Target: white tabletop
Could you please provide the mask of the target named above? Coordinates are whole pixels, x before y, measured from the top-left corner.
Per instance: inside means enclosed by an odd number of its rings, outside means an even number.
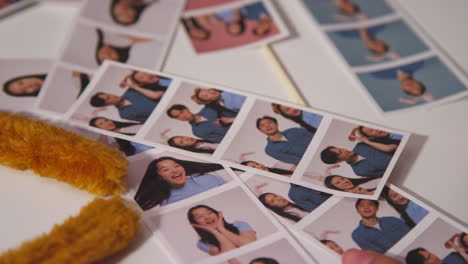
[[[299,0],[277,0],[291,25],[294,33],[291,39],[274,44],[273,48],[304,95],[310,106],[355,118],[411,132],[415,134],[391,176],[390,181],[463,222],[468,222],[468,212],[464,203],[465,191],[468,181],[468,140],[463,136],[468,134],[468,100],[464,99],[426,111],[418,111],[386,117],[381,116],[371,106],[343,72],[344,68],[330,56],[330,49],[316,37],[321,33],[311,25],[305,12],[298,12]],[[29,173],[23,174],[4,167],[0,167],[2,183],[0,187],[0,207],[2,211],[2,224],[0,228],[0,251],[13,247],[23,240],[48,231],[53,225],[78,212],[79,208],[91,200],[93,196],[50,179],[40,178]],[[262,53],[257,49],[198,56],[193,55],[179,29],[164,68],[166,72],[219,84],[238,89],[292,101],[293,97],[287,91]],[[0,57],[43,58],[55,58],[59,53],[62,42],[76,12],[77,4],[52,2],[38,5],[0,21],[1,50]],[[463,69],[468,69],[468,35],[466,33],[468,2],[461,0],[442,1],[432,0],[405,0],[400,2],[413,17],[454,60]],[[147,240],[137,249],[121,256],[122,263],[146,263],[149,258],[164,264],[169,261],[156,245]],[[324,256],[318,254],[318,259],[324,262]]]

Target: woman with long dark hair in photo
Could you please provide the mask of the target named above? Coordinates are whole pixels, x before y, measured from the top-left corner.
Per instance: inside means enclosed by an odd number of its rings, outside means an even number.
[[[207,106],[217,111],[219,115],[226,117],[236,117],[242,106],[247,96],[244,96],[225,91],[220,90],[212,88],[194,88],[194,94],[190,97],[195,103]]]
[[[331,189],[341,191],[359,194],[373,195],[376,188],[364,188],[360,187],[360,185],[376,179],[374,178],[364,178],[360,179],[344,177],[339,175],[331,175],[325,177],[324,182],[325,186]]]
[[[308,112],[289,106],[272,103],[272,108],[275,113],[280,115],[298,124],[302,127],[306,129],[310,132],[315,134],[320,123],[322,118],[320,115]]]
[[[135,200],[143,210],[148,210],[158,205],[162,206],[179,201],[222,185],[227,182],[220,177],[209,173],[225,169],[221,164],[205,163],[182,160],[170,157],[161,157],[150,162],[135,196]]]
[[[152,4],[156,2],[155,0],[112,0],[110,8],[110,14],[113,21],[118,24],[123,25],[132,25],[138,22],[144,10]]]
[[[130,36],[119,36],[121,35],[106,36],[104,32],[100,29],[96,29],[97,37],[97,43],[95,53],[95,58],[98,65],[102,64],[104,60],[108,60],[126,63],[130,56],[130,51],[134,44],[142,42],[150,41],[150,39],[134,37]],[[119,42],[123,43],[118,45],[111,43],[110,39],[119,39],[118,43]]]
[[[142,126],[143,124],[139,122],[124,122],[112,120],[104,117],[98,117],[100,116],[92,118],[89,122],[89,125],[98,128],[105,130],[114,132],[126,135],[133,136],[137,133]]]
[[[215,143],[207,140],[199,139],[193,137],[183,136],[175,136],[173,137],[172,137],[167,141],[168,145],[174,147],[192,152],[200,153],[213,154],[216,149],[216,148],[219,144],[220,143]]]
[[[210,28],[209,23],[210,16],[199,16],[197,17],[193,17],[182,19],[182,23],[187,33],[191,39],[199,40],[202,41],[206,41],[210,39],[211,37],[211,32]]]
[[[269,183],[263,183],[256,186],[254,191],[263,205],[278,215],[294,222],[297,222],[314,210],[330,197],[331,195],[320,192],[295,184],[290,184],[290,188],[288,192],[288,195],[292,202],[280,195],[270,192],[263,192],[262,188],[266,187]]]
[[[424,218],[429,212],[425,209],[415,203],[411,201],[407,198],[387,187],[384,187],[382,195],[385,199],[400,215],[401,219],[405,222],[407,226],[411,228],[415,227],[418,223],[424,219]]]
[[[393,153],[398,147],[401,141],[402,137],[401,135],[387,132],[385,131],[363,126],[358,126],[353,128],[348,137],[349,141],[354,141],[358,140],[374,148],[382,151],[387,152]]]
[[[6,81],[3,85],[3,91],[8,95],[18,97],[34,97],[38,95],[47,75],[45,74],[33,74],[29,75],[25,75],[12,78]]]
[[[217,255],[242,246],[257,240],[256,233],[253,229],[247,222],[237,221],[230,223],[225,220],[222,212],[205,205],[198,205],[189,209],[187,216],[190,223],[197,233],[200,239],[197,243],[197,247],[210,255]]]

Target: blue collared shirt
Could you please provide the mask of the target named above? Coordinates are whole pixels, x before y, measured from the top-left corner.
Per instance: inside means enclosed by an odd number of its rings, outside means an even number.
[[[442,260],[444,264],[465,264],[467,263],[461,256],[458,252],[452,252],[448,255]]]
[[[316,128],[318,128],[323,117],[323,116],[309,112],[303,111],[302,114],[302,119],[308,124]]]
[[[303,208],[305,211],[311,212],[314,210],[329,198],[332,195],[319,192],[312,189],[291,183],[291,186],[288,193],[289,198],[296,204]]]
[[[246,98],[247,97],[243,96],[225,91],[221,93],[221,99],[223,103],[224,107],[230,110],[237,112],[239,112]]]
[[[360,156],[364,157],[364,159],[350,165],[355,173],[356,175],[368,177],[377,178],[382,177],[387,167],[393,156],[393,153],[385,152],[372,147],[366,144],[361,142],[356,145],[353,149],[353,151]]]
[[[408,215],[415,224],[418,224],[429,212],[425,209],[415,203],[411,201],[409,201],[407,206],[406,210],[405,210]]]
[[[152,100],[140,93],[135,90],[130,88],[122,96],[123,99],[130,101],[131,104],[123,107],[118,107],[119,114],[122,118],[141,122],[145,122],[159,103],[159,100]]]
[[[231,125],[223,126],[219,126],[213,123],[217,120],[217,112],[213,109],[208,107],[204,107],[197,115],[203,116],[207,120],[197,123],[190,123],[192,127],[192,133],[196,136],[203,139],[216,143],[220,143],[229,129]]]
[[[366,226],[360,221],[359,225],[352,233],[352,238],[358,245],[361,249],[366,250],[372,250],[380,253],[384,253],[395,244],[404,236],[410,231],[410,228],[401,220],[395,217],[383,217],[378,219],[379,228]]]
[[[256,2],[258,3],[251,4],[241,9],[241,13],[248,19],[253,20],[257,20],[263,15],[268,15],[268,13],[263,3],[261,2]]]
[[[291,128],[284,130],[286,131],[281,132],[286,139],[287,140],[273,141],[267,138],[267,144],[265,148],[265,152],[270,156],[278,160],[288,163],[297,165],[300,161],[302,157],[314,135],[314,134],[305,129],[306,128],[299,127],[295,128]]]

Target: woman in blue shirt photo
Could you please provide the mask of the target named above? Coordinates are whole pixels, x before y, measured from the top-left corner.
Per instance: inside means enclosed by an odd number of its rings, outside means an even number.
[[[215,110],[222,116],[226,117],[235,118],[240,110],[247,96],[244,96],[212,88],[194,88],[194,94],[190,97],[195,103],[207,106]]]
[[[39,93],[46,78],[47,74],[34,74],[30,75],[25,75],[12,78],[6,81],[3,85],[3,91],[8,95],[18,97],[36,97]]]
[[[394,153],[398,147],[401,141],[402,137],[401,135],[387,132],[385,131],[363,126],[358,126],[353,128],[348,137],[349,141],[360,141],[374,148],[385,152]]]
[[[278,104],[272,103],[272,108],[275,113],[279,114],[288,119],[298,124],[302,127],[306,129],[310,132],[314,134],[319,126],[322,119],[322,115],[315,114],[301,110],[296,108]]]
[[[412,228],[416,226],[429,212],[425,209],[411,201],[407,198],[387,187],[384,187],[382,194],[386,200],[400,215],[400,216],[404,221],[408,227]]]
[[[331,189],[346,192],[368,195],[373,195],[376,188],[366,188],[360,187],[360,185],[376,179],[377,178],[363,178],[361,179],[344,177],[339,175],[330,175],[325,177],[324,182],[326,187]]]
[[[214,256],[248,244],[257,240],[256,232],[253,229],[247,222],[237,221],[230,223],[225,220],[222,212],[205,205],[198,205],[189,209],[187,216],[190,223],[199,236],[197,247],[210,255]]]
[[[179,201],[222,185],[227,182],[220,177],[208,173],[224,169],[223,165],[211,163],[205,163],[175,159],[171,157],[161,157],[150,162],[134,198],[141,208],[146,211],[158,205],[162,206]]]

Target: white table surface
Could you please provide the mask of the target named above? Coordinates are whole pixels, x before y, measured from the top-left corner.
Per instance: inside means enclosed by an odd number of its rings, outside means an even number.
[[[467,98],[426,111],[418,111],[386,117],[377,113],[343,72],[343,67],[330,56],[330,49],[317,39],[321,32],[311,25],[305,12],[297,12],[299,0],[277,0],[294,32],[293,37],[272,46],[312,107],[383,125],[408,131],[415,134],[391,176],[390,181],[462,222],[468,223],[468,212],[465,201],[468,178],[468,122],[468,102]],[[80,208],[92,199],[91,195],[50,179],[37,177],[31,173],[22,173],[0,166],[0,207],[2,211],[2,224],[0,228],[0,251],[16,246],[22,241],[48,231],[53,225],[78,212]],[[289,94],[259,50],[249,50],[210,55],[196,56],[192,54],[179,29],[164,68],[165,71],[238,89],[292,101],[293,97]],[[0,58],[18,57],[25,58],[53,58],[57,56],[66,33],[70,28],[77,4],[53,2],[38,5],[0,21]],[[400,2],[413,17],[454,60],[463,69],[468,71],[468,33],[466,35],[468,2],[464,0],[439,1],[435,0],[401,0]],[[137,247],[116,257],[122,263],[148,263],[149,258],[160,264],[169,262],[163,251],[150,240],[143,238]],[[320,263],[327,263],[325,254],[315,254]]]

